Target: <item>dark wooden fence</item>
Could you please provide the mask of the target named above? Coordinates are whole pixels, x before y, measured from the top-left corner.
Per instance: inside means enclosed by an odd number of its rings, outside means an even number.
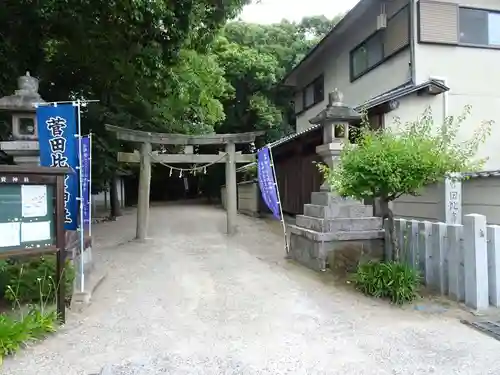
[[[310,132],[279,146],[272,149],[283,212],[293,215],[303,214],[304,204],[310,203],[312,192],[319,191],[322,182],[322,178],[314,162],[321,162],[321,157],[316,154],[316,147],[322,144],[322,129],[318,129]]]

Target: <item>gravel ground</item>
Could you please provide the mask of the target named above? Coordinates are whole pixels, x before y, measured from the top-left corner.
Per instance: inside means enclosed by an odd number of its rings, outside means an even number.
[[[392,307],[382,302],[367,299],[336,283],[331,276],[312,272],[285,260],[279,224],[239,216],[239,234],[229,240],[223,233],[225,222],[224,211],[206,206],[174,205],[166,207],[153,207],[151,211],[151,239],[143,244],[128,241],[135,232],[135,218],[132,212],[116,221],[97,225],[95,231],[99,247],[95,252],[96,261],[108,266],[109,276],[94,296],[94,303],[81,314],[70,313],[67,324],[58,334],[6,361],[0,373],[8,375],[55,375],[96,374],[106,365],[131,364],[120,368],[119,374],[358,374],[500,374],[500,343],[461,324],[456,319]]]

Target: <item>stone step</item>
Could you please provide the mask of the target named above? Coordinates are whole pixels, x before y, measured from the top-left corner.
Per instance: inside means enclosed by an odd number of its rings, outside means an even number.
[[[286,227],[290,234],[291,241],[293,236],[298,236],[309,239],[313,241],[324,243],[324,242],[337,241],[355,241],[359,240],[382,239],[384,238],[384,230],[353,231],[324,232],[319,232],[294,225],[290,225]]]
[[[313,192],[311,195],[311,204],[317,205],[326,206],[334,204],[339,205],[351,205],[360,204],[362,203],[351,198],[346,198],[342,197],[335,193],[329,192]]]
[[[301,215],[296,215],[296,225],[308,229],[320,232],[354,231],[359,231],[378,230],[382,229],[382,219],[378,217],[347,218],[325,219]]]
[[[350,218],[373,217],[373,207],[365,205],[359,203],[352,205],[343,205],[325,206],[312,204],[308,204],[304,205],[304,215],[312,217],[325,219],[346,218]]]

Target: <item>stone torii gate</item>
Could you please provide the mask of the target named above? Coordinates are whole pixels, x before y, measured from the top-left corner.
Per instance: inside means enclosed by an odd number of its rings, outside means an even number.
[[[140,163],[140,170],[137,217],[136,240],[146,240],[149,217],[151,171],[151,163],[162,163],[171,164],[178,163],[195,164],[226,163],[226,177],[227,201],[226,205],[227,215],[227,234],[231,235],[235,233],[236,227],[237,205],[237,194],[236,163],[249,163],[255,161],[255,156],[251,154],[244,154],[236,151],[235,144],[253,143],[256,137],[265,134],[261,131],[232,134],[185,135],[179,134],[155,133],[128,129],[106,124],[106,130],[116,133],[117,139],[141,144],[139,152],[129,153],[118,152],[118,162]],[[152,154],[152,144],[192,146],[186,147],[185,154]],[[193,145],[210,145],[216,145],[225,144],[225,153],[215,154],[194,154],[192,149]]]

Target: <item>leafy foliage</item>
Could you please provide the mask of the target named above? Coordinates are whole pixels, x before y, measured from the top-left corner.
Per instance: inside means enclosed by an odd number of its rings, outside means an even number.
[[[228,100],[223,101],[226,115],[225,121],[217,128],[220,132],[241,132],[255,130],[266,130],[267,140],[272,141],[293,131],[294,111],[292,106],[293,94],[292,90],[277,85],[288,71],[292,69],[316,43],[322,37],[327,33],[340,18],[340,16],[332,20],[322,17],[306,17],[299,23],[290,22],[285,20],[277,24],[265,25],[247,23],[239,21],[226,24],[220,37],[216,40],[214,50],[225,72],[225,77],[234,89],[234,95]]]
[[[354,282],[359,290],[368,295],[378,298],[389,298],[393,304],[402,304],[413,301],[419,296],[418,291],[420,286],[421,278],[418,271],[406,264],[395,262],[369,262],[364,264],[360,264],[354,276]]]
[[[50,0],[39,2],[24,0],[5,0],[0,2],[0,63],[3,68],[0,73],[0,95],[10,95],[15,88],[16,78],[28,70],[40,79],[40,93],[45,100],[92,99],[100,101],[87,106],[83,114],[83,133],[92,131],[95,141],[92,146],[93,192],[108,188],[114,176],[124,166],[117,163],[116,152],[126,147],[105,131],[104,124],[109,123],[128,128],[177,133],[238,132],[258,129],[267,131],[268,141],[277,138],[291,131],[294,118],[291,89],[277,88],[278,82],[331,27],[338,19],[329,20],[324,17],[309,17],[298,23],[284,21],[273,25],[259,25],[226,21],[234,18],[249,0],[178,0],[174,2],[163,0],[121,0],[97,3],[90,0]]]
[[[108,123],[139,129],[185,132],[213,130],[213,125],[224,119],[223,106],[218,101],[228,87],[224,80],[223,73],[208,50],[213,39],[227,20],[235,17],[247,0],[229,0],[215,3],[211,0],[180,0],[173,2],[164,0],[96,2],[88,0],[50,0],[42,2],[7,0],[0,2],[0,62],[3,68],[0,74],[0,95],[10,95],[15,88],[16,78],[27,70],[40,78],[40,93],[44,99],[50,101],[82,98],[99,100],[98,104],[90,104],[83,117],[83,132],[92,131],[106,146],[93,149],[95,187],[101,189],[117,170],[116,151],[121,145],[106,133],[103,124]]]
[[[430,109],[426,110],[420,118],[413,122],[403,124],[397,120],[394,127],[389,127],[380,131],[374,131],[365,123],[356,144],[345,144],[340,159],[339,167],[331,170],[324,166],[320,167],[331,187],[344,196],[350,196],[358,199],[381,198],[389,202],[405,194],[417,195],[426,185],[442,181],[450,173],[463,172],[477,170],[484,163],[484,159],[473,160],[479,147],[490,133],[492,122],[485,122],[479,125],[471,139],[462,141],[457,138],[460,125],[466,118],[470,111],[470,107],[466,107],[462,115],[455,119],[450,116],[442,127],[435,126]]]
[[[492,123],[487,121],[479,125],[470,139],[461,141],[458,137],[460,126],[469,114],[471,109],[468,105],[458,118],[448,117],[442,126],[436,126],[433,120],[431,110],[427,109],[420,118],[415,121],[404,124],[397,120],[394,126],[379,130],[372,130],[365,118],[359,132],[356,144],[344,144],[338,165],[332,169],[324,165],[318,165],[329,185],[342,196],[349,196],[359,200],[370,198],[379,198],[383,217],[388,219],[389,237],[393,251],[394,260],[399,260],[399,248],[396,242],[393,215],[388,203],[405,194],[418,195],[426,185],[443,181],[446,177],[459,178],[455,173],[478,170],[485,160],[474,158],[480,146],[490,134]]]
[[[55,280],[56,270],[56,259],[55,254],[38,258],[30,258],[19,261],[15,260],[9,261],[0,272],[4,290],[4,297],[8,300],[14,303],[50,303],[55,301],[55,292],[61,282]],[[68,261],[64,271],[64,281],[63,285],[67,296],[72,295],[75,272],[73,267],[70,261]]]
[[[20,350],[23,346],[29,342],[44,338],[48,334],[55,332],[57,325],[57,316],[55,311],[46,311],[33,307],[25,316],[17,317],[5,314],[0,314],[0,366],[5,356],[14,354]]]

